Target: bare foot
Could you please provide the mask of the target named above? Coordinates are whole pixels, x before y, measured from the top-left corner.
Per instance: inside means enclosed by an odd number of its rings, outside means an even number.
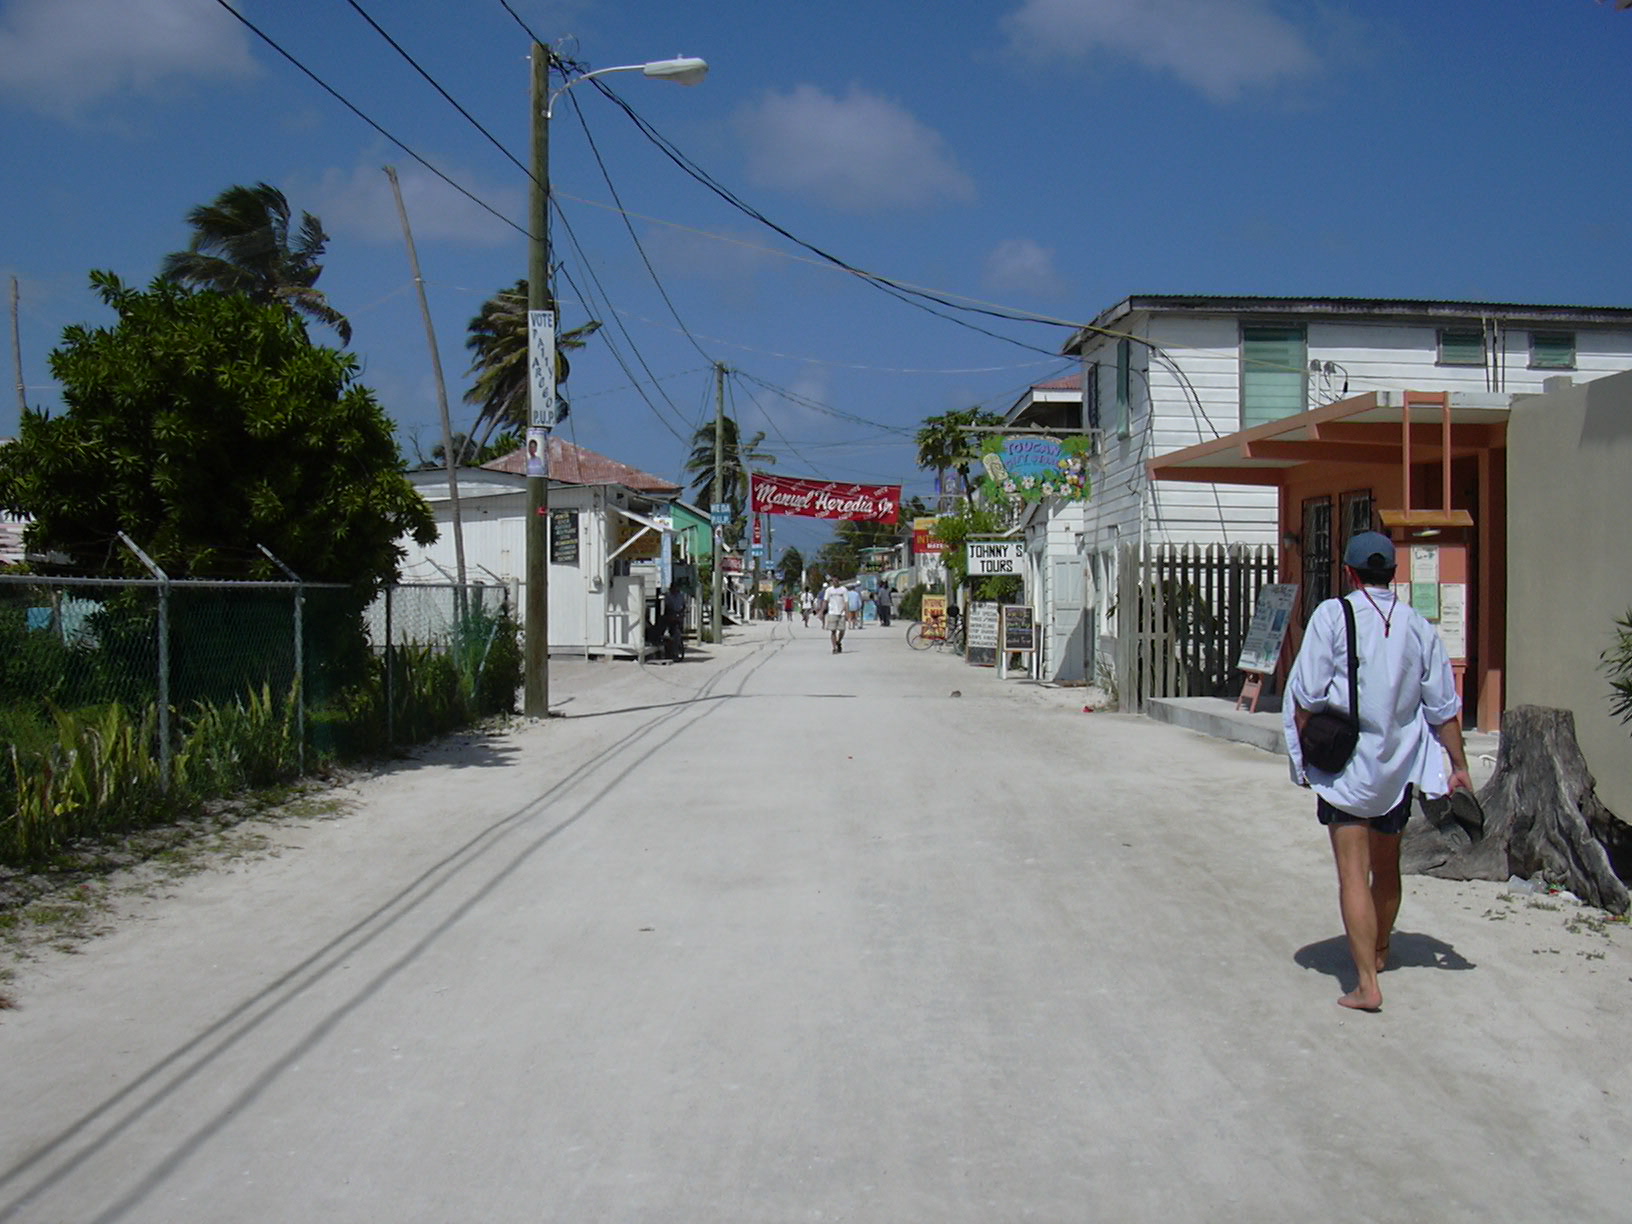
[[[1380,1011],[1382,1002],[1382,994],[1379,988],[1373,987],[1369,992],[1362,987],[1358,988],[1339,998],[1338,1005],[1346,1008],[1371,1012]]]
[[[1376,969],[1379,973],[1386,970],[1389,953],[1390,941],[1385,940],[1376,948]]]

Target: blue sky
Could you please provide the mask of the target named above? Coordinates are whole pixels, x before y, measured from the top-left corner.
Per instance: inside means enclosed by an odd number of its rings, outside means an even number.
[[[1632,305],[1631,13],[1588,0],[1400,0],[1315,4],[1257,0],[834,0],[828,4],[651,0],[509,0],[522,23],[592,69],[684,54],[706,57],[712,72],[696,89],[615,75],[606,83],[695,162],[776,224],[856,267],[969,300],[1081,322],[1134,292],[1424,297],[1590,305]],[[24,378],[30,405],[57,406],[45,358],[69,323],[108,321],[85,281],[94,267],[143,284],[188,237],[184,214],[233,183],[273,182],[332,235],[320,286],[355,326],[353,347],[411,456],[438,441],[435,386],[384,164],[396,165],[404,183],[458,428],[467,424],[464,328],[485,297],[526,273],[523,235],[455,193],[342,107],[212,0],[4,0],[0,5],[0,278],[19,280]],[[930,492],[905,433],[927,415],[976,404],[1005,409],[1030,383],[1062,373],[1063,328],[962,317],[1010,339],[990,337],[904,305],[814,258],[688,179],[588,84],[559,103],[552,126],[552,179],[573,236],[554,226],[565,325],[600,317],[608,326],[574,364],[566,437],[654,472],[678,477],[692,429],[712,411],[711,361],[732,365],[731,409],[791,474],[906,484],[908,494]],[[526,224],[526,176],[414,72],[346,0],[231,0],[241,13],[370,117],[519,227]],[[516,159],[528,158],[528,35],[499,0],[357,0]],[[782,519],[776,543],[819,544],[826,527]],[[0,436],[16,432],[16,395],[0,396]]]

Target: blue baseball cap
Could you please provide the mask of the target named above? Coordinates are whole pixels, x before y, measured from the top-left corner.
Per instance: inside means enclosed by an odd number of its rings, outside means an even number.
[[[1359,569],[1385,569],[1396,565],[1396,553],[1394,543],[1385,535],[1372,531],[1357,533],[1349,540],[1344,556],[1344,564]]]

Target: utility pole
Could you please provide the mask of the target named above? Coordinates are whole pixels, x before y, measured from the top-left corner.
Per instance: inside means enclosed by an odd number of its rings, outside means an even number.
[[[19,318],[19,286],[17,278],[12,276],[10,297],[12,332],[12,345],[16,376],[16,390],[19,406],[19,421],[27,411],[25,380],[22,363]]]
[[[444,452],[444,461],[448,482],[454,546],[457,589],[455,600],[462,613],[465,600],[466,569],[457,473],[459,457],[455,454],[445,382],[423,280],[398,177],[394,167],[387,165],[383,169],[391,184],[403,231],[412,274],[416,286],[435,379]]]
[[[527,474],[526,589],[524,612],[524,714],[529,717],[549,717],[548,632],[548,479],[549,441],[546,433],[543,451],[546,475]],[[534,41],[531,50],[531,87],[532,181],[529,196],[528,312],[553,310],[549,281],[549,73],[553,54],[546,45]],[[529,426],[554,425],[539,418],[543,406],[535,402],[530,408]]]
[[[727,370],[723,363],[715,363],[716,397],[714,475],[710,513],[712,522],[715,509],[723,500],[724,452],[724,383]],[[712,527],[714,538],[712,588],[713,619],[711,641],[716,644],[723,642],[723,550],[724,538],[723,527],[717,524]]]

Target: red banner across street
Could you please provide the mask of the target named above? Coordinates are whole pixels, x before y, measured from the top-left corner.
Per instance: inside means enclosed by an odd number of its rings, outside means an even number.
[[[845,519],[896,523],[899,518],[901,486],[849,484],[752,473],[750,487],[751,512],[833,519]]]

